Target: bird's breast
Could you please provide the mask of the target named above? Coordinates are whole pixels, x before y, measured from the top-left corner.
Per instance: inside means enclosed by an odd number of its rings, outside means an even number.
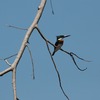
[[[58,40],[58,44],[63,44],[64,41],[62,40]]]

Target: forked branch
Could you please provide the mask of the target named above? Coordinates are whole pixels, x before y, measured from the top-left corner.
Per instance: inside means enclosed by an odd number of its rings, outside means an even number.
[[[13,83],[12,81],[13,85],[14,95],[14,100],[18,100],[16,90],[16,69],[19,62],[25,50],[26,46],[26,44],[27,44],[30,37],[32,33],[35,28],[35,27],[38,23],[42,15],[42,13],[46,4],[46,1],[48,0],[41,0],[41,2],[38,8],[38,10],[35,18],[34,19],[34,20],[28,29],[29,30],[26,29],[24,30],[27,30],[27,31],[23,40],[22,44],[18,53],[14,61],[11,65],[10,67],[5,70],[1,72],[0,71],[0,76],[1,76],[11,71],[12,71],[13,75],[12,73],[13,76],[12,79]],[[19,27],[8,26],[11,27],[19,29]],[[20,28],[21,29],[23,30],[24,29]]]
[[[61,48],[60,50],[69,55],[70,55],[70,56],[72,59],[76,67],[81,71],[84,71],[88,68],[83,69],[79,68],[79,67],[76,62],[74,56],[81,60],[85,61],[86,62],[92,62],[87,60],[86,60],[82,58],[75,54],[76,53],[66,51]],[[55,47],[55,45],[44,37],[44,36],[38,27],[37,25],[36,28],[42,38],[47,42],[54,47]]]
[[[60,75],[56,65],[50,51],[48,43],[54,47],[56,46],[44,37],[44,36],[38,27],[39,26],[34,27],[36,28],[40,35],[46,43],[48,51],[49,51],[50,56],[53,63],[58,76],[59,82],[60,87],[63,93],[68,100],[69,100],[69,98],[64,91],[62,87]],[[72,52],[68,52],[62,49],[60,49],[60,50],[69,55],[70,55],[70,56],[72,59],[76,67],[81,71],[84,71],[88,68],[83,69],[79,68],[79,67],[76,62],[74,56],[81,60],[88,62],[91,62],[80,57],[74,53]]]
[[[60,75],[55,62],[52,56],[48,43],[52,45],[52,46],[56,46],[50,42],[50,41],[46,39],[38,27],[37,25],[36,28],[40,35],[46,43],[47,48],[50,55],[52,61],[57,74],[59,82],[59,85],[62,91],[62,92],[67,99],[70,100],[66,93],[65,92],[62,86]]]
[[[62,87],[60,75],[55,62],[51,54],[51,52],[48,44],[53,45],[51,46],[55,47],[55,45],[45,38],[41,31],[40,31],[38,27],[38,23],[42,15],[42,13],[43,11],[47,0],[41,0],[41,2],[38,8],[38,10],[35,18],[33,22],[29,28],[27,29],[17,27],[13,26],[8,26],[10,27],[17,28],[15,29],[27,30],[26,34],[23,40],[22,44],[18,53],[9,57],[5,58],[4,60],[10,67],[5,70],[1,72],[0,71],[0,76],[1,76],[11,71],[12,73],[12,80],[14,95],[14,100],[18,100],[17,94],[16,91],[16,72],[17,66],[26,48],[27,47],[30,54],[31,59],[33,68],[33,73],[34,71],[34,67],[32,55],[30,50],[28,46],[27,45],[27,44],[32,33],[34,29],[37,29],[38,32],[43,39],[46,43],[47,48],[50,55],[52,61],[54,65],[54,67],[57,73],[60,87],[63,93],[68,100],[69,100],[69,98],[64,91],[63,87]],[[86,60],[76,55],[76,54],[72,52],[68,52],[62,49],[60,49],[60,50],[69,55],[70,55],[70,56],[72,59],[77,68],[81,71],[83,71],[87,69],[88,68],[82,69],[80,69],[77,64],[75,60],[74,56],[81,60],[89,62],[89,61]],[[14,56],[16,55],[16,57],[13,63],[11,65],[8,61],[8,59]],[[52,3],[50,0],[51,4],[51,8],[52,7]],[[53,11],[52,9],[52,13],[54,13]]]
[[[69,55],[72,59],[76,67],[81,71],[84,71],[88,68],[82,69],[80,68],[76,62],[74,56],[81,60],[85,61],[86,62],[92,62],[87,60],[86,60],[80,57],[74,53],[72,52],[68,52],[62,49],[60,49],[60,50]]]

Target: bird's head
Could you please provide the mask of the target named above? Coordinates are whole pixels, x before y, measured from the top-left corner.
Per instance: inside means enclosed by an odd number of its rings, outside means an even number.
[[[57,40],[61,40],[65,38],[71,36],[69,35],[59,35],[58,37],[57,35]]]

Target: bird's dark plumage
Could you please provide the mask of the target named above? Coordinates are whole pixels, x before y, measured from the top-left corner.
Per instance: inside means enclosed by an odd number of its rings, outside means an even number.
[[[59,40],[55,43],[54,52],[52,53],[52,57],[55,53],[56,52],[60,49],[63,44],[64,41],[63,40]]]
[[[52,57],[55,53],[56,52],[62,47],[63,43],[64,43],[63,38],[71,36],[69,35],[65,35],[67,36],[62,35],[58,35],[60,36],[57,36],[57,39],[55,45],[54,50],[52,54]]]

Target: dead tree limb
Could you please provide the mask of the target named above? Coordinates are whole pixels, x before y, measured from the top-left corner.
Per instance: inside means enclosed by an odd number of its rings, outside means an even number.
[[[54,47],[56,46],[51,42],[45,38],[45,37],[38,27],[37,25],[36,28],[40,35],[46,43],[47,47],[48,50],[52,61],[58,76],[59,82],[60,87],[63,93],[68,100],[69,100],[69,98],[64,91],[63,87],[62,87],[60,75],[56,65],[50,51],[48,43]],[[61,48],[60,50],[65,53],[69,55],[72,59],[76,67],[81,71],[84,71],[88,68],[83,69],[79,68],[79,67],[76,62],[74,56],[81,60],[88,62],[91,62],[89,61],[84,59],[75,54],[76,53],[66,51]]]
[[[30,55],[32,65],[33,77],[32,75],[33,79],[35,79],[34,69],[34,65],[32,53],[27,43],[27,47]]]
[[[61,80],[60,75],[55,62],[50,51],[50,50],[47,40],[46,42],[47,48],[49,52],[51,59],[54,65],[55,70],[56,70],[59,82],[59,85],[62,91],[62,92],[67,99],[70,100],[66,93],[65,92],[62,86],[62,84]]]
[[[12,25],[6,25],[9,27],[21,30],[29,30],[27,28],[23,28]]]
[[[36,29],[37,29],[38,32],[43,39],[46,43],[47,48],[50,55],[51,59],[53,63],[58,76],[59,82],[60,87],[63,93],[67,99],[68,100],[69,100],[69,98],[64,91],[63,87],[62,87],[60,75],[54,60],[51,54],[50,49],[48,44],[53,45],[51,46],[55,47],[55,45],[45,38],[41,32],[38,27],[38,23],[42,15],[42,13],[43,11],[47,0],[41,0],[41,2],[38,8],[38,10],[35,18],[31,25],[28,29],[21,28],[13,26],[8,26],[11,27],[23,30],[27,30],[27,31],[24,38],[19,51],[16,55],[17,56],[16,57],[13,63],[11,65],[8,61],[8,59],[14,56],[16,56],[14,55],[13,55],[9,57],[8,57],[5,59],[4,60],[9,66],[9,68],[5,69],[6,70],[0,72],[0,76],[2,76],[6,74],[11,71],[12,73],[12,83],[14,96],[14,100],[19,100],[17,96],[16,87],[16,72],[17,66],[19,62],[20,61],[23,54],[26,48],[27,46],[28,48],[27,44],[31,35],[35,28]],[[88,68],[82,69],[80,69],[77,64],[74,58],[74,56],[78,58],[79,59],[83,60],[84,61],[88,61],[86,60],[82,58],[81,58],[74,53],[72,52],[68,52],[62,49],[60,49],[60,50],[69,55],[70,55],[74,63],[79,70],[82,71],[86,70]],[[32,55],[29,48],[28,49],[31,57],[31,55]],[[33,60],[32,56],[31,59],[32,60]],[[0,60],[2,60],[1,58]]]
[[[16,69],[19,62],[24,52],[28,41],[32,33],[35,28],[35,27],[38,23],[42,15],[42,13],[44,9],[46,2],[46,0],[41,0],[41,2],[38,8],[38,10],[35,18],[31,25],[28,29],[24,38],[22,44],[18,53],[14,61],[9,68],[5,69],[4,71],[0,72],[0,76],[2,76],[7,73],[11,71],[12,71],[12,79],[13,83],[12,81],[13,86],[14,96],[14,100],[18,100],[17,94],[16,91]]]
[[[68,100],[70,100],[66,93],[65,92],[62,86],[62,84],[61,80],[60,75],[55,62],[52,56],[48,43],[55,47],[55,45],[50,42],[50,41],[46,39],[38,27],[37,25],[36,28],[40,35],[46,43],[47,48],[49,53],[54,66],[56,72],[58,77],[59,83],[60,89],[61,87],[62,92],[67,99]]]

